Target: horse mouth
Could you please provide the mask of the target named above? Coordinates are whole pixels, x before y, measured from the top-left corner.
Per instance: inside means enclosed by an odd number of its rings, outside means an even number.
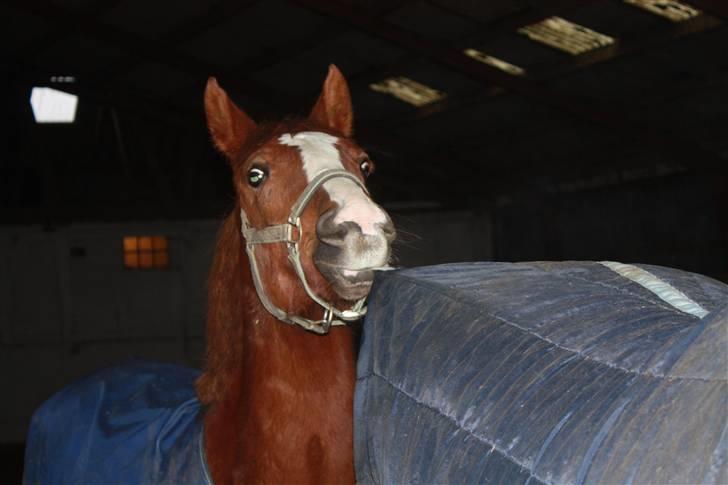
[[[374,268],[352,269],[336,265],[319,260],[315,260],[315,264],[324,277],[331,283],[331,286],[335,293],[342,298],[349,301],[355,301],[367,296],[371,288],[374,277]]]

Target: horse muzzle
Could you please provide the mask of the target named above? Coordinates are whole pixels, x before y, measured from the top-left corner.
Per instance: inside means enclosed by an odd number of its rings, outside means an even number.
[[[376,206],[383,216],[383,222],[374,223],[374,230],[369,227],[366,234],[362,230],[360,224],[355,221],[337,222],[338,208],[332,208],[320,217],[317,226],[318,245],[314,255],[314,261],[321,274],[332,284],[332,288],[338,295],[346,300],[353,301],[365,297],[371,288],[374,277],[374,271],[386,267],[391,256],[391,244],[397,235],[391,220],[382,209]]]
[[[315,293],[308,282],[301,260],[300,243],[303,230],[300,216],[315,193],[326,181],[336,178],[344,178],[352,181],[360,187],[364,193],[369,194],[363,182],[351,173],[344,170],[330,169],[321,172],[312,179],[295,202],[285,223],[256,228],[250,225],[244,209],[240,207],[241,229],[245,242],[245,249],[249,260],[252,279],[260,301],[268,312],[282,322],[298,325],[317,334],[327,334],[332,326],[340,326],[360,319],[366,314],[365,297],[359,298],[351,307],[341,310]],[[288,258],[305,291],[311,299],[324,309],[323,318],[317,320],[289,313],[273,303],[264,289],[255,251],[256,245],[286,243]],[[349,286],[349,290],[341,289],[342,294],[359,294]],[[376,224],[390,220],[382,210],[385,217]],[[348,267],[346,271],[357,271]],[[366,227],[371,232],[372,225]],[[393,225],[391,231],[394,238]],[[364,295],[368,294],[368,286]],[[331,243],[337,238],[332,238]]]

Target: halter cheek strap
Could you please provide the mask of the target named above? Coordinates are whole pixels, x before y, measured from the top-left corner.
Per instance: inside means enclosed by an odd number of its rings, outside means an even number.
[[[318,189],[327,181],[334,178],[346,178],[353,181],[368,194],[367,189],[357,177],[344,170],[333,169],[323,171],[313,178],[292,206],[287,222],[258,229],[251,227],[243,208],[240,212],[242,233],[246,241],[246,250],[250,263],[252,277],[257,294],[261,302],[268,312],[278,319],[286,323],[299,325],[308,330],[320,334],[328,333],[331,326],[338,326],[361,319],[366,313],[365,298],[358,300],[350,309],[340,310],[316,294],[311,288],[306,278],[300,258],[299,244],[302,237],[302,230],[300,216]],[[270,299],[264,289],[255,254],[255,246],[270,243],[287,243],[288,258],[309,297],[325,310],[323,320],[313,320],[297,315],[289,314],[274,304]]]

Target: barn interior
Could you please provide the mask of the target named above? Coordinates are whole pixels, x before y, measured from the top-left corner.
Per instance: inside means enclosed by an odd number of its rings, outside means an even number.
[[[728,135],[728,4],[719,0],[503,0],[484,2],[464,0],[233,0],[168,1],[114,0],[8,0],[1,5],[3,136],[0,168],[0,361],[6,397],[0,401],[0,449],[4,467],[21,474],[24,437],[33,409],[64,384],[95,369],[131,358],[171,361],[199,368],[204,344],[205,282],[219,223],[232,206],[234,192],[226,160],[212,148],[201,98],[208,76],[213,76],[255,121],[309,113],[331,62],[349,79],[355,113],[355,136],[378,166],[368,185],[374,198],[391,213],[399,230],[396,265],[411,266],[460,261],[606,260],[647,263],[684,269],[728,282]],[[76,96],[72,122],[43,122],[39,99],[58,91]]]

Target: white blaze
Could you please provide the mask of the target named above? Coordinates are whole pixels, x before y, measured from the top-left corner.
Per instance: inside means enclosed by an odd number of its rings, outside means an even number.
[[[340,223],[351,221],[359,225],[363,234],[368,235],[378,235],[382,233],[377,225],[386,222],[386,217],[382,209],[377,206],[355,182],[344,178],[335,178],[324,182],[323,186],[331,200],[338,204],[339,208],[333,222]],[[280,136],[278,141],[283,145],[297,147],[300,152],[304,168],[308,183],[322,171],[333,169],[344,170],[336,144],[338,138],[322,132],[301,132],[292,136],[287,133]]]

